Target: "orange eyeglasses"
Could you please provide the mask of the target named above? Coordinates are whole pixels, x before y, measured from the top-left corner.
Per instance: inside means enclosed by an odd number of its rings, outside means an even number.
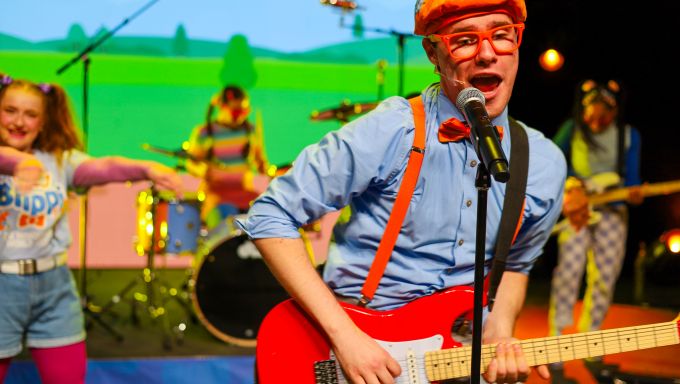
[[[438,34],[434,34],[427,36],[430,41],[444,43],[454,61],[464,61],[474,57],[479,53],[482,41],[486,39],[489,41],[496,54],[509,54],[517,50],[521,44],[522,35],[525,25],[521,23],[500,26],[486,31],[469,31],[443,35]]]

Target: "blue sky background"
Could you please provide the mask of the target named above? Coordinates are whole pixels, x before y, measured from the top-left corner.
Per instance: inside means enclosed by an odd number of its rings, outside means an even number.
[[[189,37],[209,40],[226,41],[234,34],[239,33],[247,36],[251,45],[288,52],[302,51],[352,39],[352,30],[340,27],[341,12],[336,8],[323,5],[317,0],[159,0],[149,8],[118,31],[117,36],[141,35],[146,36],[173,36],[178,24],[183,23]],[[44,40],[64,37],[72,23],[80,23],[89,37],[103,26],[111,30],[151,1],[149,0],[3,0],[0,15],[0,32],[35,42]],[[357,0],[366,27],[409,32],[413,31],[413,12],[415,0]],[[345,25],[352,25],[355,14],[348,14],[345,18]],[[381,36],[367,33],[366,37]]]

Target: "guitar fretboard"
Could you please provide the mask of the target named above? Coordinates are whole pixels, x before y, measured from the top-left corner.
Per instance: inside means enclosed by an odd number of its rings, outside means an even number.
[[[528,339],[520,342],[528,365],[533,366],[606,355],[643,349],[679,344],[678,324],[675,320],[671,322],[575,334],[532,339]],[[425,369],[429,381],[435,381],[470,376],[471,358],[471,346],[427,352],[425,356]],[[483,345],[482,350],[482,358],[481,365],[484,369],[495,355],[495,345]]]
[[[617,201],[623,201],[627,200],[630,187],[603,192],[589,196],[589,202],[595,206]],[[680,181],[669,181],[667,182],[662,182],[644,185],[642,186],[643,196],[649,196],[666,195],[680,191]]]

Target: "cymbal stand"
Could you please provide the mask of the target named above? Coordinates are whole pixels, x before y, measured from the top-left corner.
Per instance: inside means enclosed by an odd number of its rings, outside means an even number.
[[[119,332],[102,318],[103,308],[94,304],[91,300],[87,292],[87,269],[86,256],[87,234],[87,216],[88,208],[87,195],[81,195],[80,200],[79,237],[80,247],[80,262],[81,266],[80,273],[80,289],[81,307],[86,318],[85,323],[85,328],[90,329],[94,323],[99,325],[113,336],[119,342],[123,340],[123,335]]]
[[[162,331],[162,344],[164,349],[168,350],[172,348],[172,333],[164,302],[161,298],[162,294],[167,293],[174,297],[183,305],[184,305],[180,298],[176,296],[176,290],[167,288],[161,284],[156,274],[155,261],[157,240],[156,235],[156,216],[159,199],[158,191],[152,186],[151,191],[150,218],[153,228],[150,235],[150,243],[149,248],[146,254],[147,260],[146,266],[142,271],[141,275],[134,278],[122,289],[107,302],[101,309],[101,313],[107,312],[126,297],[136,287],[141,284],[144,288],[144,292],[136,292],[132,293],[131,302],[131,317],[134,324],[140,324],[140,319],[137,309],[141,306],[146,308],[146,313],[153,322],[160,322]],[[176,327],[180,333],[183,331],[182,327]]]

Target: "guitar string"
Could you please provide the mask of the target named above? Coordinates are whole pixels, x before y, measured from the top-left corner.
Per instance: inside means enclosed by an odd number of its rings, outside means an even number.
[[[625,348],[620,347],[617,351],[607,353],[605,344],[614,341],[620,342],[622,338],[635,339],[637,349],[645,349],[639,347],[639,344],[647,344],[647,348],[652,348],[661,345],[678,344],[678,340],[675,322],[626,328],[619,330],[598,331],[591,333],[567,335],[561,336],[561,343],[557,336],[553,339],[547,338],[536,340],[519,341],[527,355],[533,353],[536,345],[545,347],[539,353],[545,350],[544,360],[548,361],[552,352],[560,355],[559,361],[574,360],[580,353],[578,348],[588,347],[592,344],[587,338],[599,337],[602,341],[603,345],[602,349],[604,354],[623,352]],[[467,366],[465,359],[469,357],[470,347],[462,347],[430,352],[433,366],[439,364],[445,364],[449,367],[432,367],[436,370],[454,369],[460,371],[460,368],[450,368],[449,360],[459,360],[463,358],[461,365]],[[489,361],[495,356],[494,345],[486,345],[481,357]],[[568,343],[573,346],[572,351],[563,353],[571,357],[564,360],[560,347]],[[526,358],[534,357],[534,362],[538,365],[539,358],[530,355]],[[588,353],[588,357],[600,355]],[[608,336],[614,334],[618,334],[614,337]],[[665,337],[663,332],[668,333]]]
[[[544,347],[539,353],[549,360],[551,352],[560,355],[559,361],[576,360],[576,357],[562,359],[562,353],[560,347],[566,344],[572,346],[572,351],[564,354],[576,355],[579,347],[588,349],[591,344],[587,339],[596,337],[602,340],[602,355],[625,352],[622,347],[615,352],[606,353],[605,344],[614,341],[620,342],[622,338],[636,339],[636,349],[654,348],[664,343],[678,344],[678,340],[675,322],[641,326],[550,337],[537,340],[533,339],[519,341],[523,348],[525,355],[533,354],[534,361],[538,361],[534,350],[537,344]],[[469,376],[469,364],[471,347],[466,345],[459,347],[442,350],[431,351],[416,357],[418,373],[427,377],[428,355],[430,355],[432,370],[436,371],[447,370],[453,370],[455,376],[445,377],[450,378]],[[495,345],[486,344],[482,352],[482,361],[489,361],[495,357]],[[396,359],[404,373],[408,371],[408,358]],[[650,342],[654,344],[644,348],[639,348],[639,344],[645,344]],[[462,358],[461,364],[449,365],[453,361],[460,360]],[[590,354],[586,357],[600,356],[600,354]],[[447,368],[435,367],[446,364]],[[344,373],[339,377],[345,380]]]

